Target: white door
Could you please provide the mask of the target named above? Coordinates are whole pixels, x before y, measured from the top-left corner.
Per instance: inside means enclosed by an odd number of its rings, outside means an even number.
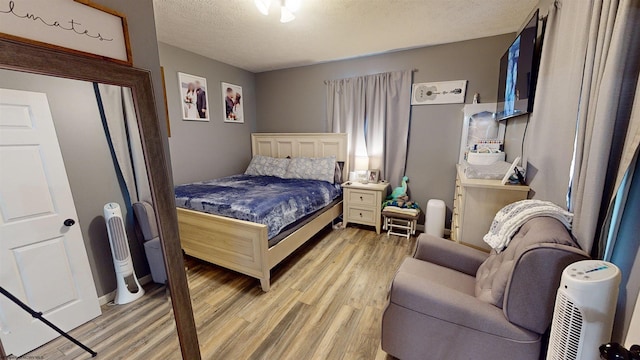
[[[62,329],[68,331],[100,315],[101,313],[73,200],[46,95],[39,93],[0,89],[0,285]],[[58,334],[0,294],[0,337],[6,353],[19,356],[55,338]]]

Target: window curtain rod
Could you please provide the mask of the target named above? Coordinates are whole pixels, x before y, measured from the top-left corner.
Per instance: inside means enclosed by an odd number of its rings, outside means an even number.
[[[337,81],[354,78],[362,76],[373,76],[381,74],[394,72],[399,71],[405,71],[403,70],[392,70],[394,71],[389,71],[372,74],[368,74],[362,75],[346,78],[337,79],[329,80],[324,80],[324,82],[323,82],[325,85],[329,83],[329,81]],[[415,68],[414,68],[409,71],[415,72],[419,72],[419,69]]]

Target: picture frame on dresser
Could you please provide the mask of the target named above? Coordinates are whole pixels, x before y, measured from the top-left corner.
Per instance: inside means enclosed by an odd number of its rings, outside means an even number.
[[[367,171],[367,178],[369,183],[378,183],[380,179],[380,170],[378,169],[371,169]]]

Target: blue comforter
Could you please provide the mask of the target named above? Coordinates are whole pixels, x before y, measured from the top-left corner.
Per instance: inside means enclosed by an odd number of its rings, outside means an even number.
[[[267,225],[268,229],[268,239],[272,238],[288,225],[326,206],[342,194],[340,187],[325,181],[294,179],[285,179],[268,176],[235,175],[230,177],[188,184],[180,185],[175,188],[176,200],[176,206],[184,208]]]

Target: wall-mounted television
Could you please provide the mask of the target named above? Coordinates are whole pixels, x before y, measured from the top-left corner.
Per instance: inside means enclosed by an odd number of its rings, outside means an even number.
[[[538,30],[538,19],[539,13],[536,11],[502,57],[500,61],[500,68],[497,101],[496,120],[502,120],[526,114],[533,111],[533,104],[537,74],[538,56],[539,52],[536,48],[536,42]]]

